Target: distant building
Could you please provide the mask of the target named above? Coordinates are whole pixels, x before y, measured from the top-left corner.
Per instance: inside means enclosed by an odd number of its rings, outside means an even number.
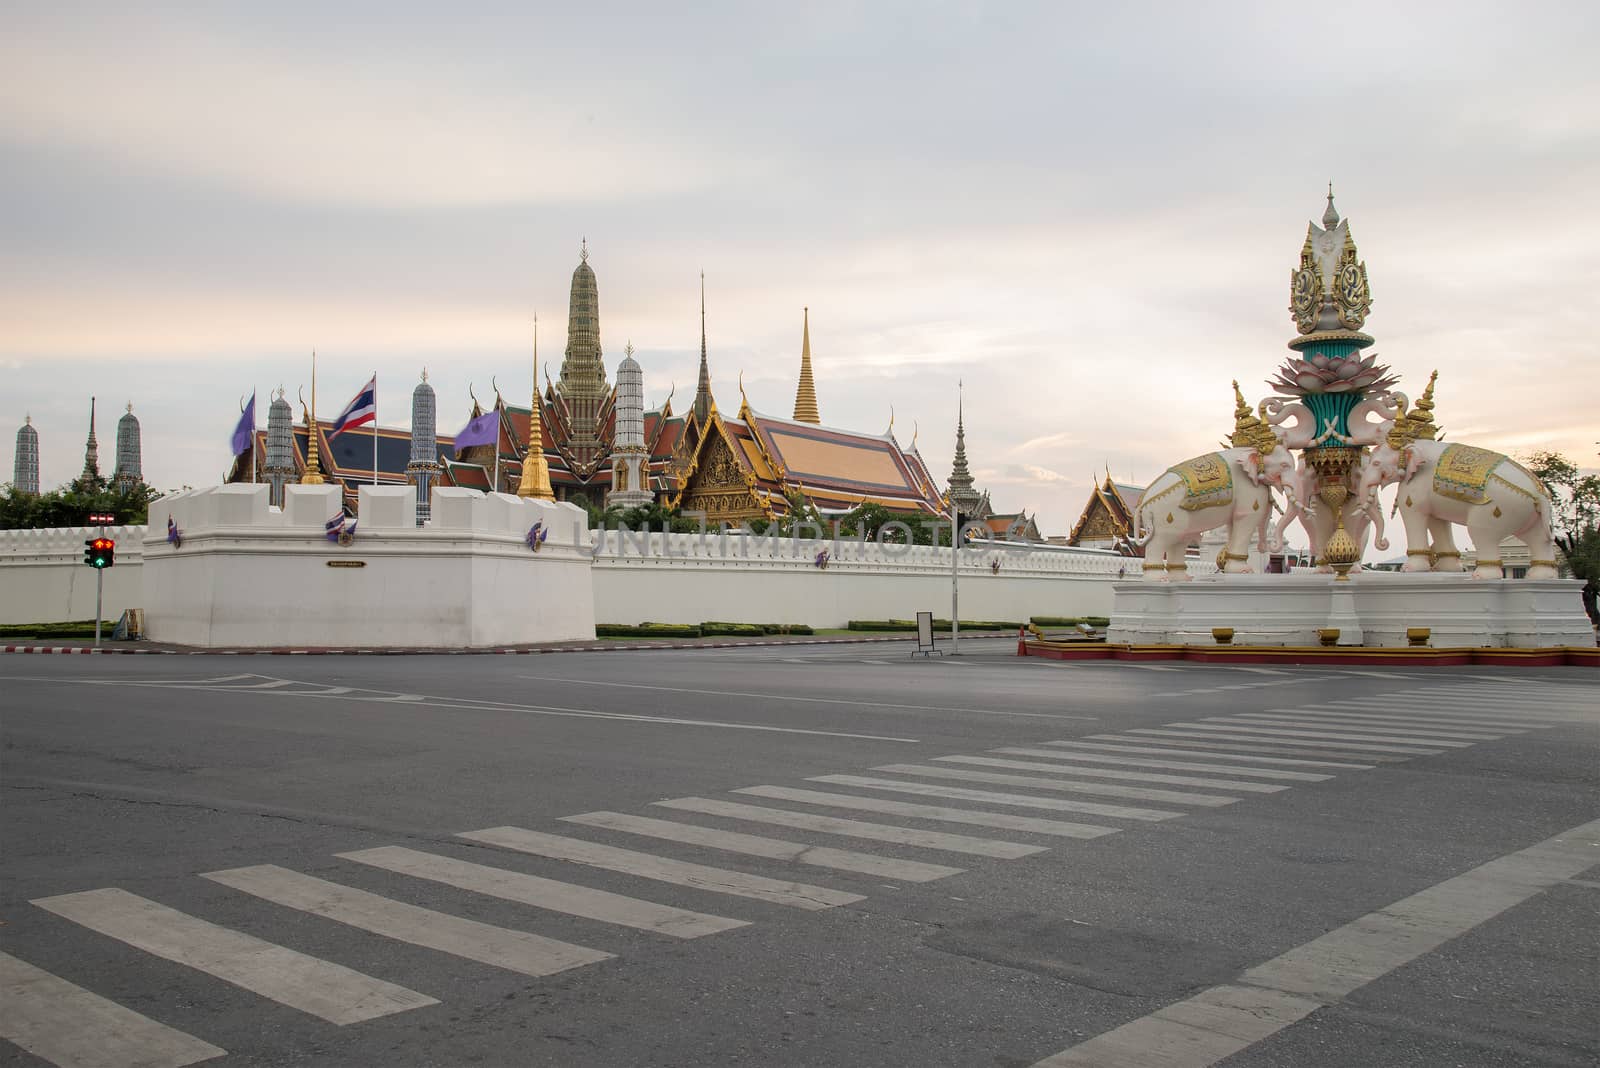
[[[1133,509],[1144,492],[1144,487],[1114,482],[1108,471],[1102,483],[1093,487],[1078,520],[1064,542],[1071,546],[1115,549],[1137,555],[1137,551],[1129,547],[1128,540],[1133,534],[1134,516]]]
[[[131,401],[125,414],[118,421],[116,456],[113,484],[120,492],[127,492],[142,483],[141,427],[138,418],[133,415]]]
[[[39,441],[37,431],[31,426],[31,415],[26,415],[24,425],[17,431],[14,465],[14,473],[12,483],[16,491],[31,495],[39,495]]]

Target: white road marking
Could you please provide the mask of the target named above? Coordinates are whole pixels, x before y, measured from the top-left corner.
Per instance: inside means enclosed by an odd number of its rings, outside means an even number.
[[[1577,827],[1522,851],[1503,856],[1355,920],[1244,973],[1236,983],[1216,986],[1040,1061],[1034,1068],[1206,1068],[1234,1055],[1475,928],[1600,861],[1600,820]]]
[[[838,835],[1004,859],[1014,859],[1046,851],[1046,847],[994,840],[965,835],[880,824],[703,798],[692,797],[655,802],[656,806]]]
[[[1479,721],[1511,722],[1531,726],[1542,725],[1555,726],[1570,722],[1570,717],[1558,713],[1548,714],[1541,712],[1525,713],[1510,709],[1499,709],[1475,707],[1463,707],[1459,700],[1435,701],[1416,698],[1405,698],[1403,711],[1407,714],[1438,716]],[[1396,702],[1388,700],[1351,698],[1332,702],[1334,706],[1351,710],[1395,713],[1401,711]]]
[[[897,815],[936,821],[997,828],[1079,839],[1090,839],[1119,832],[1120,828],[1091,825],[1004,813],[954,808],[775,786],[758,786],[735,789],[734,793],[843,809]]]
[[[1349,742],[1335,744],[1330,741],[1308,741],[1240,732],[1219,733],[1193,729],[1193,725],[1174,725],[1182,729],[1164,728],[1134,728],[1127,731],[1129,735],[1148,736],[1163,739],[1214,739],[1241,748],[1249,747],[1238,743],[1271,742],[1274,746],[1256,751],[1275,752],[1298,752],[1310,755],[1360,754],[1367,759],[1405,759],[1401,756],[1436,755],[1446,750],[1439,748],[1422,748],[1399,746],[1388,746]],[[1367,754],[1385,754],[1385,757]]]
[[[506,929],[404,903],[273,865],[264,865],[203,873],[202,877],[284,906],[307,912],[390,938],[530,976],[543,976],[612,958],[612,954],[516,930]]]
[[[1255,727],[1230,723],[1194,722],[1172,725],[1186,730],[1213,731],[1230,735],[1241,735],[1249,737],[1264,736],[1271,740],[1303,738],[1335,745],[1351,742],[1394,744],[1404,746],[1421,746],[1439,749],[1469,748],[1475,743],[1468,741],[1450,741],[1432,737],[1412,736],[1391,737],[1358,732],[1353,728],[1347,731],[1310,729],[1286,727]]]
[[[695,912],[586,887],[400,847],[391,846],[339,854],[340,858],[534,907],[684,939],[698,937],[748,925],[748,921],[731,919]]]
[[[1123,753],[1135,753],[1166,756],[1202,757],[1208,760],[1235,760],[1243,763],[1330,768],[1353,770],[1370,770],[1376,765],[1370,764],[1270,756],[1248,755],[1263,752],[1262,747],[1241,747],[1188,743],[1174,743],[1184,748],[1156,746],[1151,739],[1127,738],[1111,734],[1090,736],[1108,741],[1059,740],[1042,743],[1051,746]],[[1246,753],[1219,751],[1246,748]],[[1148,743],[1144,744],[1108,744],[1113,741],[1120,743]],[[1265,751],[1274,752],[1269,746]]]
[[[1202,763],[1112,756],[1100,753],[1011,747],[997,749],[992,752],[1016,756],[1043,757],[1058,761],[1068,761],[1185,771],[1216,772],[1282,781],[1319,782],[1331,779],[1332,775],[1234,765]],[[1098,769],[1083,768],[1081,773],[1100,773]]]
[[[29,1053],[63,1068],[177,1068],[225,1055],[227,1051],[144,1016],[12,956],[0,952],[0,1035]]]
[[[33,904],[88,928],[152,954],[211,975],[256,994],[341,1026],[435,1004],[437,999],[186,914],[114,887],[33,900]]]
[[[921,777],[1024,787],[1029,789],[1084,793],[1174,804],[1184,804],[1205,807],[1221,807],[1239,801],[1236,797],[1212,794],[1202,794],[1074,780],[971,770],[938,766],[891,764],[872,767],[873,771]]]
[[[1184,813],[1024,795],[954,787],[947,787],[854,775],[827,775],[811,777],[807,781],[860,787],[919,795],[1022,807],[1074,812],[1118,818],[1157,821],[1181,817]]]
[[[1334,705],[1323,706],[1313,705],[1287,709],[1266,709],[1263,714],[1293,714],[1358,725],[1362,723],[1452,727],[1473,730],[1493,729],[1503,733],[1527,733],[1533,730],[1547,730],[1557,725],[1544,723],[1513,722],[1502,720],[1480,720],[1419,713],[1394,714],[1371,711],[1353,711]]]
[[[1263,713],[1242,713],[1229,716],[1207,717],[1205,721],[1244,726],[1256,725],[1339,730],[1379,736],[1412,735],[1425,737],[1430,743],[1437,738],[1467,741],[1491,741],[1506,737],[1506,732],[1467,731],[1419,725],[1400,726],[1363,723],[1332,722],[1313,716],[1302,716],[1289,714],[1271,715]]]
[[[1289,788],[1278,784],[1140,772],[1066,764],[1052,764],[977,756],[953,755],[933,758],[937,762],[962,764],[1029,771],[1043,771],[1059,775],[1094,776],[1119,780],[1225,789],[1248,793],[1277,793]]]
[[[508,826],[461,833],[457,837],[532,854],[688,887],[763,901],[808,910],[819,910],[866,900],[862,895],[665,858],[640,852]]]
[[[872,699],[841,699],[801,696],[792,694],[734,691],[664,686],[649,684],[528,675],[523,674],[519,678],[535,681],[566,683],[583,688],[598,686],[689,694],[701,696],[727,697],[766,700],[788,703],[803,703],[898,709],[917,711],[946,712],[992,715],[1019,715],[1076,720],[1096,720],[1100,717],[1061,715],[1042,713],[1019,713],[1008,710],[1003,710],[950,706],[934,706],[885,702]],[[810,659],[790,659],[783,661],[801,664],[813,664]]]
[[[570,822],[690,844],[747,855],[783,860],[909,882],[927,882],[959,874],[964,870],[943,865],[875,856],[855,851],[810,846],[801,843],[612,812],[593,812],[562,818]]]

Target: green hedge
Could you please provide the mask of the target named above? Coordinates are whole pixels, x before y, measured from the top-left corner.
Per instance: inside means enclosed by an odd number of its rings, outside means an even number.
[[[719,636],[758,637],[763,636],[767,633],[761,624],[719,622],[703,622],[699,628],[701,635],[706,637]]]
[[[596,624],[596,637],[622,637],[637,638],[660,637],[688,638],[701,636],[701,627],[691,624],[668,624],[647,622],[636,625],[606,624]]]
[[[1085,617],[1062,617],[1032,616],[1030,622],[1041,627],[1074,627],[1080,624],[1086,624],[1092,627],[1101,628],[1109,626],[1110,621],[1108,617],[1089,616]]]
[[[0,638],[90,638],[94,636],[95,625],[93,620],[67,622],[0,625]],[[116,620],[103,621],[103,636],[109,636],[116,625]]]
[[[853,620],[848,622],[847,629],[852,631],[873,632],[915,632],[917,624],[914,620]],[[988,631],[997,632],[1018,630],[1023,624],[1009,621],[976,621],[962,620],[960,624],[961,631]],[[947,632],[951,629],[950,620],[934,619],[933,624],[934,631]]]
[[[811,626],[804,624],[785,624],[767,623],[760,625],[764,633],[770,635],[814,635],[814,630]]]

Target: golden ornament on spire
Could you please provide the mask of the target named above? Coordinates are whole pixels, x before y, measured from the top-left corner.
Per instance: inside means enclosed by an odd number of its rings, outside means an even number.
[[[800,374],[793,414],[794,421],[821,424],[813,377],[809,336],[809,310],[807,306],[803,311],[803,335]]]
[[[1431,375],[1427,386],[1415,406],[1408,411],[1402,398],[1399,413],[1387,435],[1388,444],[1397,451],[1402,450],[1417,440],[1435,440],[1440,430],[1433,420],[1433,393],[1438,374],[1436,369]]]
[[[538,383],[537,344],[537,318],[535,314],[534,322],[533,379],[528,436],[517,495],[522,498],[545,500],[555,500],[547,463],[543,450],[543,434]]]
[[[315,419],[316,385],[316,354],[313,350],[312,393],[310,408],[306,407],[303,394],[300,396],[307,427],[308,436],[306,468],[300,479],[301,485],[317,485],[324,484],[325,480],[321,474],[319,468],[318,431]]]
[[[1252,411],[1244,399],[1237,380],[1232,383],[1236,399],[1235,428],[1230,437],[1231,444],[1236,447],[1251,447],[1262,453],[1269,453],[1281,443],[1272,427]]]

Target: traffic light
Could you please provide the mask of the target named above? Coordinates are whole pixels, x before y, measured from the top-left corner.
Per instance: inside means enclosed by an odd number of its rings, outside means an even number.
[[[84,560],[86,564],[97,569],[106,569],[114,566],[115,540],[98,536],[97,538],[85,540],[85,549]]]

